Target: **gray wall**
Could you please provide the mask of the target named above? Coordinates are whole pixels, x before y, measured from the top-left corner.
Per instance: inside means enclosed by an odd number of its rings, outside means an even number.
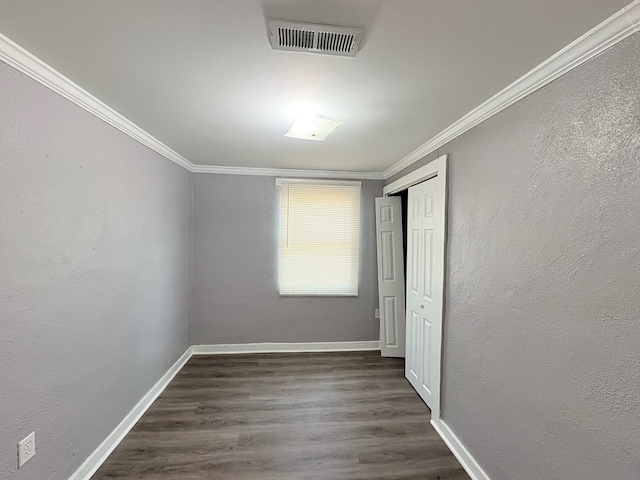
[[[274,178],[194,175],[193,268],[190,279],[192,194],[190,174],[38,84],[0,63],[0,440],[0,479],[66,479],[108,434],[188,346],[189,288],[192,281],[192,343],[283,342],[377,340],[379,323],[372,316],[377,304],[373,197],[381,194],[381,182],[364,182],[361,284],[359,298],[280,298],[277,291],[277,205]],[[635,36],[461,136],[438,152],[450,154],[450,196],[444,360],[443,417],[494,480],[583,479],[588,478],[631,479],[640,471],[640,246],[640,116],[640,35]],[[22,469],[16,471],[16,442],[36,429],[38,455]],[[436,157],[436,153],[411,167],[417,168]]]
[[[190,173],[165,159],[34,81],[0,62],[0,290],[0,478],[20,480],[66,480],[115,427],[188,346],[191,196]],[[17,471],[16,443],[35,429],[38,455]]]
[[[640,473],[640,191],[640,34],[636,35],[459,137],[438,152],[450,154],[447,278],[444,359],[443,419],[448,423],[493,480],[590,479],[630,480]],[[435,153],[411,167],[416,169],[436,157]]]
[[[194,174],[194,241],[191,339],[193,344],[245,343],[258,342],[298,342],[378,340],[379,321],[374,318],[374,310],[377,306],[377,278],[376,270],[374,197],[382,195],[383,181],[363,181],[361,210],[362,214],[360,284],[358,298],[279,297],[277,284],[278,250],[278,201],[275,179],[271,177]]]

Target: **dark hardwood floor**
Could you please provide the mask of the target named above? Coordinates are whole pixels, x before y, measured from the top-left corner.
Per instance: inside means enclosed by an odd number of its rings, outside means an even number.
[[[429,410],[404,378],[402,359],[381,358],[379,352],[348,352],[342,353],[280,354],[197,356],[190,360],[93,477],[93,480],[117,479],[198,480],[303,480],[384,480],[460,480],[469,478],[429,423]]]

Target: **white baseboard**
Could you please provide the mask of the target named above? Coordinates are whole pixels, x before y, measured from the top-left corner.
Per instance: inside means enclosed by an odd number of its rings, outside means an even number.
[[[94,451],[72,475],[68,480],[89,480],[152,404],[191,357],[193,355],[244,353],[308,352],[354,351],[379,350],[379,341],[358,341],[356,342],[324,342],[302,343],[264,343],[242,344],[196,345],[189,347],[183,354],[145,395],[131,411],[101,444]]]
[[[430,423],[448,446],[472,480],[491,480],[459,439],[446,423],[441,419],[432,419]]]
[[[299,343],[258,343],[234,344],[192,345],[192,355],[232,354],[247,353],[282,353],[321,352],[354,351],[379,350],[379,341],[353,341],[351,342],[321,342]]]
[[[184,353],[169,369],[152,388],[151,388],[131,411],[113,431],[96,449],[72,475],[69,480],[89,480],[112,452],[156,399],[163,391],[188,360],[191,356],[191,346]]]

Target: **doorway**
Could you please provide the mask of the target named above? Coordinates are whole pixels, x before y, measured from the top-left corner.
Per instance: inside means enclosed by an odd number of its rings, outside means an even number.
[[[439,418],[442,362],[442,340],[444,305],[444,272],[446,229],[446,178],[447,156],[443,155],[432,162],[391,183],[384,188],[385,198],[401,193],[407,201],[400,217],[404,219],[403,236],[406,242],[406,249],[402,245],[404,241],[394,246],[396,258],[401,253],[397,251],[401,248],[405,277],[406,304],[404,314],[404,322],[401,329],[405,334],[405,376],[432,411],[432,418]],[[381,319],[381,333],[385,327],[384,310]],[[379,279],[379,289],[382,293],[385,287]]]

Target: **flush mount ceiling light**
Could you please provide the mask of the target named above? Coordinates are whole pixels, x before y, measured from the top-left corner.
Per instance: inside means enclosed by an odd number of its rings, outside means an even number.
[[[307,113],[300,116],[285,135],[286,137],[309,140],[320,141],[324,141],[342,122],[326,118],[316,113],[311,114]]]

